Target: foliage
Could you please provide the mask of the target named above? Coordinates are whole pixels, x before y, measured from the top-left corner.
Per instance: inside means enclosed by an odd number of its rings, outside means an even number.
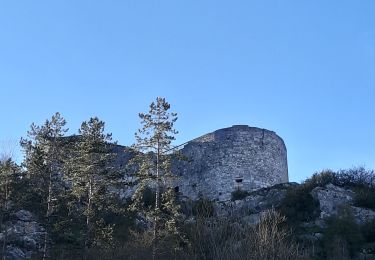
[[[241,188],[237,188],[232,192],[231,196],[231,200],[233,201],[237,200],[241,200],[248,196],[249,194],[249,192],[239,189]]]
[[[17,194],[15,185],[19,178],[20,168],[13,162],[11,158],[5,158],[4,156],[0,162],[0,221],[1,245],[1,249],[0,256],[4,256],[4,251],[6,247],[7,243],[7,229],[3,227],[3,222],[8,216],[10,212],[11,206],[11,201],[15,198],[14,194]]]
[[[40,198],[39,205],[33,211],[37,213],[44,212],[40,215],[46,218],[47,222],[51,221],[49,217],[54,213],[54,205],[53,201],[58,198],[61,193],[61,179],[57,172],[61,171],[60,166],[64,160],[62,152],[60,139],[69,130],[65,127],[66,121],[59,113],[55,113],[50,120],[46,120],[42,126],[38,126],[33,123],[27,133],[28,138],[21,138],[20,144],[24,151],[25,157],[23,164],[27,171],[27,176],[32,195],[29,196]]]
[[[182,218],[180,206],[177,202],[176,193],[173,188],[173,184],[176,178],[172,173],[171,166],[171,160],[172,142],[178,132],[174,128],[174,124],[177,119],[177,114],[169,112],[170,104],[163,98],[158,97],[155,102],[151,103],[148,113],[139,113],[142,126],[135,135],[137,144],[132,145],[136,152],[132,163],[137,166],[138,170],[136,174],[139,181],[137,188],[133,196],[133,202],[131,206],[131,210],[143,216],[149,221],[153,223],[154,229],[153,243],[154,257],[159,247],[160,243],[164,238],[165,231],[167,231],[176,238],[176,245],[173,247],[177,249],[179,243],[183,240],[183,236],[178,229]],[[155,205],[149,205],[152,200],[145,197],[150,194],[150,189],[155,190]]]
[[[328,184],[330,183],[335,184],[336,182],[336,173],[330,170],[325,170],[319,173],[314,173],[309,179],[305,180],[302,184],[306,192],[309,192],[313,190],[314,188],[319,187],[323,187]]]
[[[347,188],[351,188],[374,187],[375,183],[375,172],[371,170],[367,170],[362,167],[357,167],[359,168],[354,168],[346,170],[341,170],[336,172],[329,170],[325,170],[319,173],[314,173],[313,176],[303,182],[303,186],[309,191],[310,191],[316,187],[322,187],[330,183],[336,186]]]
[[[108,201],[106,195],[106,187],[110,184],[112,176],[111,168],[112,170],[111,162],[113,158],[110,147],[110,143],[112,140],[111,134],[105,133],[105,123],[96,117],[82,123],[80,130],[79,128],[80,139],[74,148],[69,167],[69,171],[66,177],[68,181],[72,184],[71,193],[75,199],[71,205],[85,218],[80,220],[84,227],[82,236],[86,250],[93,245],[102,245],[107,246],[110,242],[113,231],[111,225],[105,223],[102,216],[102,212],[105,212]]]
[[[38,126],[33,123],[30,130],[28,133],[28,139],[21,139],[21,145],[25,152],[25,160],[24,165],[29,175],[31,192],[36,196],[40,198],[40,204],[38,208],[43,210],[38,212],[45,218],[44,224],[50,232],[53,219],[52,221],[51,214],[56,214],[54,201],[58,200],[58,199],[62,193],[62,187],[63,185],[59,173],[63,160],[63,156],[61,152],[61,142],[59,141],[69,129],[65,129],[66,121],[59,113],[55,113],[50,120],[46,120],[43,126]],[[48,241],[48,232],[46,232],[44,237],[43,254],[43,259],[47,259]]]
[[[336,257],[340,257],[342,259],[353,257],[360,247],[364,239],[359,226],[355,221],[354,217],[350,209],[351,208],[343,207],[340,210],[338,215],[328,218],[326,222],[327,226],[324,232],[324,236],[323,243],[326,254],[328,258]]]
[[[193,223],[187,226],[189,240],[191,241],[191,245],[188,250],[188,259],[283,259],[298,259],[298,248],[291,238],[291,233],[282,226],[286,219],[275,211],[271,210],[262,214],[259,224],[255,226],[250,225],[249,223],[234,216],[230,217],[200,218]]]
[[[362,225],[361,227],[361,231],[367,243],[368,242],[375,242],[375,217],[374,219],[370,220]]]
[[[286,195],[278,208],[282,214],[286,217],[288,223],[294,226],[301,222],[311,221],[318,217],[320,213],[319,206],[319,201],[315,200],[309,192],[306,192],[306,189],[303,187],[292,188],[288,189]]]
[[[366,186],[358,188],[355,189],[355,193],[354,202],[355,206],[370,209],[375,210],[375,187],[371,187]]]
[[[1,213],[3,213],[9,209],[10,205],[9,205],[12,198],[14,198],[16,194],[15,186],[19,179],[21,175],[21,170],[19,166],[14,162],[13,163],[12,159],[8,159],[5,161],[0,161],[0,209]]]
[[[193,216],[200,218],[204,218],[213,217],[215,214],[215,210],[213,202],[209,200],[204,198],[200,198],[199,200],[195,201],[192,208],[192,212]]]
[[[21,139],[21,145],[26,155],[21,168],[11,160],[0,160],[0,224],[4,246],[7,242],[3,224],[14,211],[20,209],[30,210],[37,215],[39,221],[48,231],[44,243],[51,248],[34,257],[54,259],[209,259],[301,259],[301,252],[289,228],[295,228],[302,222],[312,222],[319,214],[319,204],[309,193],[316,187],[321,187],[331,183],[338,186],[351,189],[355,192],[354,205],[375,210],[374,172],[362,168],[316,173],[297,188],[290,188],[277,210],[264,211],[257,226],[235,215],[219,216],[215,211],[215,202],[202,198],[196,201],[186,201],[182,203],[174,187],[177,179],[171,169],[171,160],[180,159],[172,145],[177,131],[173,128],[178,116],[170,111],[170,105],[162,98],[158,98],[150,106],[148,113],[139,114],[142,126],[136,135],[136,144],[132,147],[135,158],[129,164],[135,171],[136,191],[131,201],[125,202],[110,192],[110,188],[126,189],[114,168],[112,135],[105,133],[105,123],[96,117],[82,123],[78,136],[66,137],[65,121],[58,112],[39,127],[33,123],[26,139]],[[365,242],[372,245],[375,241],[375,219],[359,227],[355,222],[349,209],[343,208],[339,215],[328,219],[326,228],[316,230],[316,226],[306,225],[312,233],[325,233],[321,241],[324,257],[345,259],[353,256]],[[242,199],[250,194],[237,188],[232,194],[232,200]],[[136,220],[145,222],[144,229],[138,228]],[[181,206],[186,207],[183,215]]]

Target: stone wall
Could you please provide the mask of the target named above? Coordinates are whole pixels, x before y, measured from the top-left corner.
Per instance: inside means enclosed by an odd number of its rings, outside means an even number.
[[[180,177],[175,185],[181,194],[191,199],[203,197],[213,200],[224,201],[230,200],[232,192],[238,188],[245,191],[250,191],[282,183],[288,182],[287,151],[283,140],[272,131],[244,125],[235,125],[235,126],[218,130],[195,139],[187,143],[181,150],[184,160],[173,160],[173,171]],[[127,164],[134,155],[129,148],[114,144],[113,151],[116,155],[114,167],[124,173],[123,188],[119,189],[113,189],[113,192],[117,192],[122,199],[131,197],[136,187],[137,180],[134,176],[134,169],[129,171]]]
[[[181,151],[187,160],[175,163],[174,170],[181,176],[178,185],[179,190],[184,195],[190,198],[195,199],[199,197],[204,197],[214,200],[222,201],[229,200],[233,191],[238,188],[248,191],[270,186],[280,183],[288,182],[287,153],[285,145],[282,139],[273,132],[268,130],[242,125],[236,125],[229,128],[221,129],[190,141]]]

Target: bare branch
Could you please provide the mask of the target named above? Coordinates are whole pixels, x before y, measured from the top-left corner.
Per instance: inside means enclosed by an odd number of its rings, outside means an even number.
[[[14,154],[16,149],[18,145],[18,142],[14,139],[10,138],[6,138],[8,139],[0,140],[0,163],[3,163],[8,160],[14,157]]]

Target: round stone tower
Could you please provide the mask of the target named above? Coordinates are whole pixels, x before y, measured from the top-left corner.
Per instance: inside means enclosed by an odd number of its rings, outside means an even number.
[[[207,198],[213,200],[223,201],[231,199],[231,193],[237,189],[249,191],[281,183],[288,182],[287,151],[283,140],[274,132],[264,129],[242,125],[236,125],[229,128],[221,129],[190,141],[181,151],[185,159],[175,164],[177,172],[180,176],[178,183],[178,189],[184,195],[193,199],[201,197]]]

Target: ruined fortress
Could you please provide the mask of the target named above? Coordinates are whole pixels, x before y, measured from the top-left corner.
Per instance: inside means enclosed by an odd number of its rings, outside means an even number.
[[[288,182],[287,151],[283,140],[273,132],[268,130],[244,125],[236,125],[231,127],[218,130],[198,138],[188,143],[181,152],[190,160],[178,162],[176,172],[180,174],[179,189],[183,194],[193,199],[200,197],[200,196],[219,201],[229,200],[233,191],[237,189],[249,191],[282,183]]]
[[[223,201],[230,200],[232,192],[238,189],[245,191],[249,191],[282,183],[288,183],[287,151],[283,141],[275,132],[245,125],[234,125],[234,126],[218,130],[195,139],[187,143],[180,151],[187,160],[175,160],[173,163],[173,171],[180,176],[176,184],[176,188],[182,195],[192,199],[196,199],[202,197],[217,201]],[[116,148],[117,158],[117,165],[124,168],[131,156],[128,152],[124,152],[124,147],[119,146]],[[132,193],[132,189],[130,186],[123,196],[128,198]],[[125,176],[125,178],[131,178],[131,176]]]

